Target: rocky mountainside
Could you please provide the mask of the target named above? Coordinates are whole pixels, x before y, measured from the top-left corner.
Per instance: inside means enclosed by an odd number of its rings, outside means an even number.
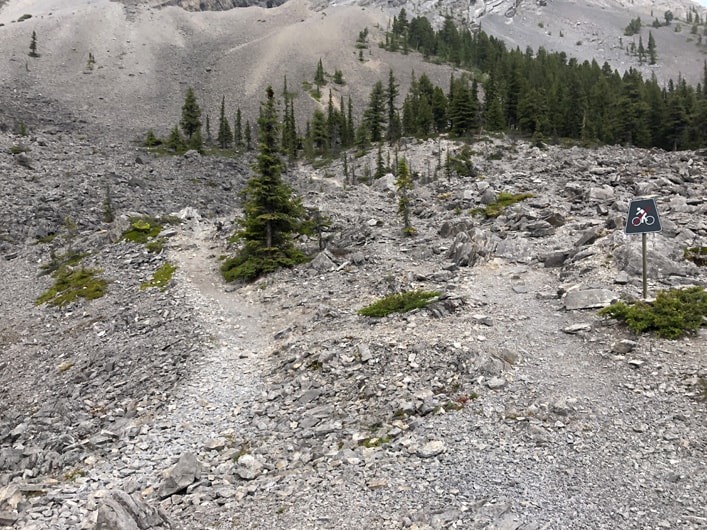
[[[0,412],[0,527],[28,530],[143,530],[239,528],[505,529],[706,528],[707,339],[704,329],[675,341],[634,334],[596,312],[611,301],[641,297],[641,237],[624,235],[628,201],[635,196],[656,196],[663,232],[648,236],[649,294],[670,288],[707,285],[707,268],[685,258],[686,248],[707,247],[707,159],[704,152],[545,146],[503,136],[484,136],[472,142],[403,140],[397,148],[413,169],[412,220],[417,236],[404,237],[392,175],[369,183],[361,178],[376,166],[376,153],[321,165],[289,164],[286,177],[306,204],[331,218],[324,251],[314,238],[298,242],[314,258],[307,265],[278,272],[249,285],[224,285],[218,271],[241,208],[239,191],[250,174],[251,157],[156,156],[137,142],[149,126],[163,133],[177,121],[186,86],[195,86],[205,108],[216,109],[223,93],[253,116],[264,85],[287,77],[293,87],[310,78],[320,56],[331,71],[338,64],[348,80],[341,93],[364,101],[372,79],[383,78],[389,71],[426,73],[438,84],[449,78],[450,68],[374,48],[361,64],[351,45],[364,26],[378,39],[396,6],[333,5],[322,9],[294,0],[271,10],[255,6],[222,12],[188,12],[160,1],[6,2],[0,11],[0,38],[8,60],[0,72]],[[37,303],[63,263],[71,272],[90,269],[107,290],[104,296],[59,307]],[[384,295],[412,289],[438,292],[430,306],[400,315],[365,318],[356,312]],[[446,175],[442,161],[466,152],[477,176]],[[159,221],[163,230],[146,244],[121,237],[127,230]],[[477,214],[503,194],[525,196],[494,218]],[[26,56],[32,29],[39,35],[39,59]],[[484,26],[520,19],[489,13]],[[301,91],[301,108],[318,105]],[[96,57],[94,69],[86,68],[89,51]]]
[[[471,160],[481,176],[447,178],[436,164],[464,147],[452,141],[407,142],[401,151],[416,173],[412,221],[418,236],[404,238],[391,177],[353,185],[337,163],[320,169],[293,165],[287,176],[306,202],[332,218],[326,251],[319,252],[316,240],[301,242],[315,257],[309,265],[277,273],[248,286],[223,285],[217,269],[239,211],[238,192],[249,172],[248,164],[214,157],[159,157],[115,143],[89,142],[80,122],[74,130],[53,124],[26,137],[3,133],[0,139],[3,213],[0,400],[0,523],[17,529],[136,528],[373,528],[700,528],[707,524],[703,382],[707,376],[705,331],[677,341],[635,335],[597,315],[596,308],[615,299],[640,297],[640,241],[622,232],[629,198],[655,194],[664,232],[648,237],[650,290],[707,284],[706,270],[683,258],[686,246],[707,246],[705,154],[622,149],[537,148],[521,141],[486,138],[472,144]],[[89,253],[83,260],[109,282],[107,296],[58,308],[34,303],[52,281],[41,268],[69,250]],[[379,319],[359,316],[356,311],[388,293],[409,289],[438,290],[438,300],[426,309]],[[158,253],[119,238],[134,214],[174,217],[163,233],[165,249]],[[534,195],[487,220],[468,213],[494,201],[501,192]],[[179,267],[165,288],[140,288],[166,262]],[[360,176],[376,163],[373,153],[347,170]],[[115,220],[104,220],[108,188]]]
[[[189,11],[165,1],[53,0],[8,1],[0,9],[0,44],[7,58],[0,72],[0,88],[10,94],[10,101],[25,98],[26,104],[39,97],[53,101],[56,109],[86,123],[99,125],[100,134],[123,141],[127,138],[137,142],[150,128],[164,137],[177,122],[187,86],[194,88],[203,111],[216,121],[222,97],[226,98],[227,114],[232,121],[239,107],[245,120],[255,121],[259,103],[268,84],[280,91],[287,76],[289,90],[297,95],[295,103],[299,123],[304,124],[327,100],[317,101],[307,91],[320,58],[329,74],[341,69],[346,84],[332,88],[334,101],[351,96],[356,109],[364,108],[374,82],[385,79],[390,69],[395,71],[402,95],[407,93],[413,71],[418,77],[424,73],[438,86],[446,87],[454,69],[422,60],[419,54],[391,53],[377,46],[393,18],[404,4],[410,17],[423,11],[439,22],[443,14],[452,11],[491,34],[502,37],[513,47],[561,51],[580,60],[606,61],[620,71],[636,67],[648,78],[654,73],[662,83],[682,78],[693,84],[704,81],[704,46],[683,19],[690,2],[565,2],[504,2],[388,4],[322,3],[292,0],[272,9],[255,6],[218,11]],[[623,37],[625,27],[638,15],[645,22],[640,34],[646,46],[650,29],[656,41],[658,61],[656,66],[643,65],[626,51],[639,36]],[[371,45],[361,61],[354,44],[360,32],[367,28]],[[669,27],[649,28],[652,19],[661,18],[669,7],[677,18]],[[32,32],[36,32],[39,58],[28,57]],[[29,117],[16,115],[13,120],[28,122]],[[199,1],[200,9],[216,5]],[[182,3],[183,7],[196,7],[196,2]]]

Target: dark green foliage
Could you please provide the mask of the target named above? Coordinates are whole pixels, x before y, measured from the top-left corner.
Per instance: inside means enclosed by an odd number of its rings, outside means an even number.
[[[707,294],[702,287],[693,287],[684,289],[676,289],[658,292],[655,301],[651,303],[640,301],[628,304],[621,302],[614,303],[598,312],[602,316],[607,316],[625,322],[628,327],[637,334],[653,331],[660,337],[670,339],[677,339],[690,332],[695,332],[700,326],[705,325],[707,314]]]
[[[83,298],[86,300],[91,300],[99,298],[106,294],[108,282],[104,279],[96,276],[103,271],[98,269],[88,268],[82,268],[74,270],[67,266],[58,269],[53,275],[55,281],[53,285],[35,301],[37,306],[46,303],[52,306],[63,307],[75,301],[79,298]]]
[[[359,53],[359,57],[362,58],[362,50],[368,48],[368,42],[367,38],[368,36],[368,29],[364,27],[364,30],[360,31],[358,37],[356,41],[356,48],[360,50]]]
[[[197,131],[200,131],[202,124],[200,120],[201,114],[201,110],[197,102],[193,89],[190,86],[187,90],[184,103],[182,107],[182,111],[180,123],[181,128],[188,140],[190,140]]]
[[[197,129],[187,141],[187,148],[198,151],[199,153],[203,153],[204,141],[202,137],[201,130]]]
[[[641,21],[640,17],[635,18],[637,19],[632,19],[623,32],[625,36],[632,36],[640,33],[641,25]]]
[[[232,240],[243,243],[238,255],[225,261],[220,268],[226,281],[242,280],[250,281],[283,267],[290,267],[306,261],[306,256],[294,246],[293,239],[295,235],[305,233],[308,227],[304,221],[305,212],[300,200],[294,197],[291,188],[281,179],[282,163],[279,154],[279,126],[273,88],[267,87],[267,100],[261,104],[259,120],[259,152],[255,169],[256,173],[247,183],[243,193],[245,197],[244,208],[245,218],[237,220],[241,228],[234,236]]]
[[[385,91],[382,82],[378,81],[374,86],[369,97],[368,107],[365,111],[363,120],[367,128],[369,140],[374,143],[380,142],[383,138],[383,133],[386,120],[386,104]]]
[[[413,183],[407,162],[404,158],[400,160],[397,169],[397,177],[395,183],[399,194],[398,209],[398,213],[403,219],[403,234],[407,236],[411,236],[415,234],[416,230],[412,225],[410,220],[411,210],[410,205],[412,201],[410,195],[413,188]]]
[[[514,204],[526,199],[534,197],[532,193],[513,194],[502,192],[498,196],[496,201],[483,208],[472,210],[471,214],[484,214],[487,218],[498,217],[506,207]]]
[[[179,129],[177,125],[175,125],[164,143],[166,147],[178,153],[182,153],[186,150],[187,146],[186,142],[184,138],[181,134]]]
[[[333,81],[335,84],[340,85],[344,85],[345,83],[342,71],[340,69],[336,69],[334,74]]]
[[[34,30],[32,33],[31,39],[29,56],[33,58],[36,58],[40,56],[38,52],[37,51],[38,47],[37,46],[37,38],[36,33]]]
[[[233,144],[234,136],[225,113],[225,96],[222,96],[221,108],[220,109],[217,139],[217,143],[221,149],[227,149]]]
[[[404,313],[416,309],[424,307],[441,294],[436,291],[431,291],[413,290],[389,295],[368,306],[357,311],[360,316],[383,317],[395,312],[400,313]]]
[[[470,177],[474,178],[478,176],[478,171],[471,161],[472,151],[468,145],[464,145],[458,154],[448,156],[446,160],[448,174],[454,174],[461,177]]]
[[[317,87],[322,87],[327,83],[323,66],[321,58],[320,58],[317,65],[314,78],[314,82]]]
[[[154,133],[152,129],[149,129],[146,134],[146,136],[143,145],[146,147],[156,147],[162,144],[162,140],[157,137]],[[178,129],[177,132],[178,134]]]
[[[252,151],[252,131],[250,121],[246,119],[246,123],[244,129],[244,144],[247,151]]]
[[[387,111],[387,119],[386,140],[390,142],[396,141],[400,138],[402,131],[401,121],[396,106],[396,99],[399,94],[399,85],[395,77],[392,68],[389,72],[388,83],[385,91],[385,95]]]

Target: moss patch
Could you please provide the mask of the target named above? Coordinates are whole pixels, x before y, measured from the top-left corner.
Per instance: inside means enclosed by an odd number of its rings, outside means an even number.
[[[74,270],[67,266],[62,266],[52,274],[56,282],[43,294],[36,301],[37,306],[46,303],[52,306],[63,307],[74,302],[80,297],[86,300],[91,300],[99,298],[106,294],[108,282],[97,275],[103,270],[91,268],[82,268]]]
[[[134,217],[130,218],[131,227],[122,234],[120,240],[130,241],[141,244],[147,244],[149,240],[156,238],[160,233],[165,225],[178,224],[181,219],[171,216],[154,217],[144,216],[142,217]]]
[[[151,280],[141,284],[140,289],[143,290],[154,287],[158,288],[164,291],[171,280],[175,271],[176,271],[177,267],[167,262],[155,271]]]
[[[698,286],[684,289],[674,289],[666,291],[659,291],[653,304],[641,301],[629,304],[622,302],[615,303],[599,311],[600,316],[607,316],[625,322],[627,326],[637,334],[653,331],[660,337],[670,339],[677,339],[687,333],[694,332],[705,323],[707,315],[707,294],[703,288]]]
[[[404,313],[419,308],[425,307],[429,302],[440,294],[438,291],[429,291],[415,290],[390,295],[364,308],[360,309],[357,313],[362,316],[383,317],[395,312],[400,313]]]

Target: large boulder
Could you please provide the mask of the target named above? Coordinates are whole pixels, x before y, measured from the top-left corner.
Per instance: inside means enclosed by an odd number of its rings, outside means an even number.
[[[117,490],[110,493],[99,507],[97,513],[96,530],[177,530],[177,526],[169,520],[168,516],[159,508],[151,506],[136,497],[132,496],[121,490]]]

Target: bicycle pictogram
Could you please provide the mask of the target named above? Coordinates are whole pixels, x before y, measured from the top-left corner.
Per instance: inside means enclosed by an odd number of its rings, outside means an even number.
[[[648,209],[637,207],[635,217],[632,219],[631,224],[632,226],[636,227],[642,224],[649,226],[653,225],[655,222],[655,217],[647,215]]]
[[[655,200],[651,198],[646,199],[633,199],[629,205],[628,214],[626,218],[625,234],[641,234],[659,232],[662,230],[661,222]]]

